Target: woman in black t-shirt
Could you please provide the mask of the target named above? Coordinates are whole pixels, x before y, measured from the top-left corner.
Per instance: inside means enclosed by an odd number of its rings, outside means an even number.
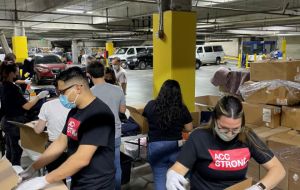
[[[267,174],[256,184],[246,190],[261,190],[274,188],[285,176],[285,171],[282,165],[279,161],[269,149],[257,136],[251,129],[244,126],[245,122],[243,108],[241,102],[236,98],[232,96],[224,96],[217,104],[213,112],[211,124],[209,128],[205,129],[198,129],[193,132],[184,146],[175,163],[167,173],[167,190],[185,189],[184,188],[188,181],[183,177],[191,170],[190,186],[192,190],[222,190],[245,179],[248,166],[248,162],[252,156],[261,165],[268,170]]]
[[[148,150],[148,159],[154,175],[155,190],[166,190],[166,175],[167,171],[172,164],[176,161],[176,158],[180,149],[178,143],[182,138],[182,133],[183,129],[190,131],[193,129],[192,123],[192,119],[190,113],[187,108],[184,104],[182,98],[180,86],[178,82],[174,80],[165,81],[160,90],[158,97],[154,100],[150,101],[145,107],[143,114],[147,119],[149,124],[149,131],[148,135],[149,139]]]
[[[37,103],[39,99],[45,98],[49,92],[45,91],[40,92],[37,97],[28,102],[23,96],[21,88],[14,83],[18,77],[19,73],[19,70],[15,63],[6,61],[2,63],[0,70],[2,83],[1,106],[1,110],[3,114],[3,117],[1,121],[1,125],[5,133],[6,153],[6,158],[14,165],[20,165],[21,156],[22,154],[22,150],[18,143],[20,137],[19,128],[7,122],[8,121],[26,122],[26,118],[24,116],[25,110],[29,110]]]

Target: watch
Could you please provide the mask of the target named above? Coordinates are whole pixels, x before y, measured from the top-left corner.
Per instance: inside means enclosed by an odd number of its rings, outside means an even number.
[[[261,190],[265,190],[266,188],[266,186],[262,183],[261,182],[256,184]]]

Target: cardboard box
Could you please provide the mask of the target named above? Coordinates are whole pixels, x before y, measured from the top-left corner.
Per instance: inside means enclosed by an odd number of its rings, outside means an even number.
[[[192,121],[194,129],[195,128],[196,128],[200,126],[200,113],[198,112],[191,112],[191,116],[193,121]]]
[[[135,107],[127,106],[125,107],[129,110],[130,114],[130,115],[133,119],[139,126],[140,128],[141,134],[147,134],[149,130],[148,122],[146,118],[141,114],[144,112],[138,111]]]
[[[291,107],[283,106],[282,108],[281,125],[282,126],[290,128],[297,130],[300,130],[300,107]]]
[[[231,186],[225,189],[226,190],[243,190],[250,187],[251,185],[252,187],[252,178],[249,178],[241,182]]]
[[[269,138],[268,137],[267,143],[268,147],[274,151],[276,151],[282,149],[289,148],[294,146],[296,147],[300,147],[300,135],[297,131],[293,130],[291,130],[285,133],[282,133],[274,135]]]
[[[275,129],[264,127],[257,127],[259,128],[254,128],[253,130],[263,142],[267,143],[267,140],[274,135],[276,135],[280,134],[285,133],[291,130],[290,128],[283,127],[273,128]]]
[[[260,104],[252,104],[245,102],[243,102],[243,107],[245,115],[245,119],[246,125],[251,124],[249,125],[263,126],[271,128],[276,128],[280,126],[281,112],[281,108],[277,106],[266,105]]]
[[[45,131],[40,134],[35,133],[34,129],[34,125],[32,122],[24,124],[22,123],[10,121],[7,121],[15,125],[20,128],[20,135],[21,145],[22,147],[39,153],[43,153],[45,150],[45,146],[48,141],[48,135]]]
[[[261,62],[251,63],[250,72],[250,80],[253,81],[258,81],[271,80],[278,79],[292,81],[296,82],[300,82],[300,61],[279,61],[277,62]]]
[[[5,158],[2,158],[0,161],[0,186],[1,190],[10,190],[15,187],[17,186],[19,177],[12,167],[11,163]],[[59,183],[57,183],[49,185],[43,190],[68,190],[68,188],[61,182]]]
[[[262,88],[258,90],[255,90],[252,94],[247,96],[248,97],[244,97],[245,101],[249,103],[260,104],[267,104],[283,106],[292,105],[298,104],[300,101],[300,91],[296,88],[290,88],[294,90],[293,91],[289,90],[290,89],[283,86],[279,86],[279,87],[272,89],[272,90],[267,87]]]
[[[211,115],[211,113],[217,103],[221,97],[219,96],[213,96],[209,95],[207,96],[203,96],[195,97],[195,110],[200,113],[200,124],[205,124],[209,122]]]

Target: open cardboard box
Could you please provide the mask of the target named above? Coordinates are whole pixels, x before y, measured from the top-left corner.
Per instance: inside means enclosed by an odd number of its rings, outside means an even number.
[[[44,132],[40,134],[36,134],[33,128],[34,128],[34,122],[27,123],[25,124],[17,122],[11,121],[7,121],[10,123],[15,125],[20,128],[20,135],[21,145],[22,147],[39,153],[43,153],[45,149],[45,146],[48,140],[48,134],[45,132]]]
[[[131,106],[127,106],[125,107],[129,110],[130,114],[130,115],[133,119],[139,126],[140,128],[141,134],[147,134],[149,130],[148,122],[146,118],[142,115],[141,110],[140,111],[136,108]]]
[[[15,187],[17,186],[19,177],[18,176],[14,169],[13,169],[11,164],[6,158],[2,158],[0,161],[0,189],[3,190],[11,190]],[[47,186],[44,190],[68,190],[68,188],[62,183],[64,182],[61,182],[53,184]]]
[[[225,189],[226,190],[244,190],[252,186],[252,178],[249,178],[241,182],[231,186]]]

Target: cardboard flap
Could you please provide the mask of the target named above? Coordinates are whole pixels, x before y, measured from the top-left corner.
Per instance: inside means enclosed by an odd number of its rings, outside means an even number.
[[[244,190],[248,188],[252,185],[252,178],[249,178],[241,182],[227,188],[224,190]]]
[[[43,153],[45,149],[45,146],[48,140],[48,134],[44,132],[40,134],[35,133],[35,132],[30,122],[29,125],[17,122],[12,121],[8,121],[8,122],[17,126],[20,127],[20,135],[21,145],[22,147],[39,153]]]
[[[0,184],[1,190],[10,190],[16,186],[18,182],[18,177],[14,170],[13,171],[11,163],[6,159],[6,158],[2,158],[0,161]]]
[[[130,115],[133,119],[139,126],[140,128],[141,134],[147,134],[149,130],[148,122],[146,118],[135,108],[130,106],[126,106],[127,110],[128,109],[130,113]]]

